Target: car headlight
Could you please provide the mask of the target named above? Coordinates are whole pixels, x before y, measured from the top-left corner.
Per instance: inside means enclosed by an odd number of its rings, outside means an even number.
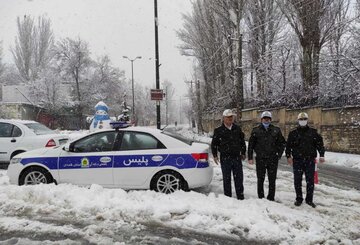
[[[22,159],[20,158],[12,158],[10,162],[10,164],[15,164],[20,163]]]

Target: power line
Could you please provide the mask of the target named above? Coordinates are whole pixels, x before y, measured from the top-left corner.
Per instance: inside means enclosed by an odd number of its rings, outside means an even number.
[[[255,30],[265,25],[270,23],[271,22],[276,21],[272,19],[269,20],[257,26],[253,27],[249,29],[248,28],[248,32],[254,31]],[[210,60],[214,57],[214,56],[226,43],[227,42],[223,42],[222,44],[216,52],[209,58],[206,58]],[[215,65],[211,65],[213,66],[207,68],[205,71],[206,72],[207,72],[211,69],[215,68]],[[306,17],[315,14],[315,13],[320,11],[319,9],[318,11],[310,13],[304,17]],[[225,58],[221,60],[221,63],[226,60],[226,59],[230,57],[230,53],[229,55],[225,56]],[[236,42],[232,42],[230,46],[227,48],[230,49],[235,43]],[[312,0],[312,1],[307,3],[305,6],[316,1],[318,0]],[[250,42],[256,39],[250,39],[246,41],[250,43],[252,43]]]

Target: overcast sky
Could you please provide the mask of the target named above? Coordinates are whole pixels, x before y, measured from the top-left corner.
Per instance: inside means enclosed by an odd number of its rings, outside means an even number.
[[[56,39],[67,37],[75,38],[79,36],[88,42],[93,58],[106,54],[111,58],[113,65],[125,71],[127,77],[131,79],[131,65],[130,61],[123,59],[124,55],[134,59],[137,55],[144,58],[134,61],[134,81],[155,89],[155,66],[154,1],[150,0],[30,0],[0,0],[1,5],[0,12],[0,40],[3,40],[4,62],[13,63],[12,57],[9,48],[13,45],[17,30],[16,25],[16,17],[26,15],[38,16],[45,15],[51,19],[54,33]],[[158,0],[159,34],[160,62],[160,78],[161,82],[166,79],[172,82],[178,95],[186,93],[186,85],[183,80],[191,80],[191,74],[192,58],[181,56],[177,47],[180,43],[176,36],[176,30],[183,27],[181,13],[189,13],[191,9],[190,0]]]

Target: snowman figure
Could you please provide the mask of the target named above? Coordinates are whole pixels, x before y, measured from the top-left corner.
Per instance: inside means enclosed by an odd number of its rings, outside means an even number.
[[[109,129],[111,128],[110,123],[112,121],[108,114],[108,106],[102,101],[101,101],[97,103],[95,107],[95,115],[91,118],[87,118],[87,121],[91,121],[90,129],[90,133],[91,132],[102,129]]]

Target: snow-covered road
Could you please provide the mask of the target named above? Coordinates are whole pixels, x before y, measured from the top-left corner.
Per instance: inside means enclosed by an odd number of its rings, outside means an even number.
[[[251,166],[244,162],[245,201],[241,201],[223,196],[221,169],[214,165],[214,178],[209,187],[189,192],[180,191],[169,195],[148,191],[126,191],[119,189],[105,189],[95,184],[88,188],[65,184],[58,185],[18,186],[9,185],[5,170],[0,170],[0,244],[149,244],[245,244],[249,242],[260,244],[360,244],[360,192],[354,189],[330,186],[320,179],[321,184],[316,186],[314,201],[318,205],[315,210],[305,204],[296,208],[293,203],[295,197],[292,172],[278,171],[276,202],[257,199],[255,167]],[[360,168],[360,155],[327,153],[327,163],[345,166]],[[186,137],[208,142],[212,139],[208,137],[200,137],[186,129],[179,132]],[[75,138],[83,135],[87,132],[63,132]]]
[[[344,190],[322,185],[316,186],[314,201],[319,205],[316,209],[304,205],[297,207],[293,206],[294,197],[292,172],[279,171],[277,185],[276,202],[271,202],[263,199],[259,200],[256,194],[255,168],[244,167],[245,185],[245,201],[240,201],[222,195],[222,180],[220,168],[216,166],[214,178],[209,187],[189,192],[180,191],[170,195],[161,194],[151,191],[126,191],[119,189],[105,189],[97,185],[87,188],[64,184],[59,185],[17,186],[9,185],[5,170],[0,171],[0,238],[10,244],[36,244],[40,241],[44,244],[54,244],[51,240],[63,244],[82,244],[86,243],[103,244],[137,244],[141,242],[148,244],[180,244],[217,244],[211,238],[222,237],[227,241],[255,240],[261,243],[288,244],[360,244],[360,193],[355,190]],[[189,231],[189,234],[200,234],[196,239],[190,240],[188,235],[172,235],[168,232],[154,232],[162,227],[171,230]],[[200,240],[205,237],[211,240]]]

